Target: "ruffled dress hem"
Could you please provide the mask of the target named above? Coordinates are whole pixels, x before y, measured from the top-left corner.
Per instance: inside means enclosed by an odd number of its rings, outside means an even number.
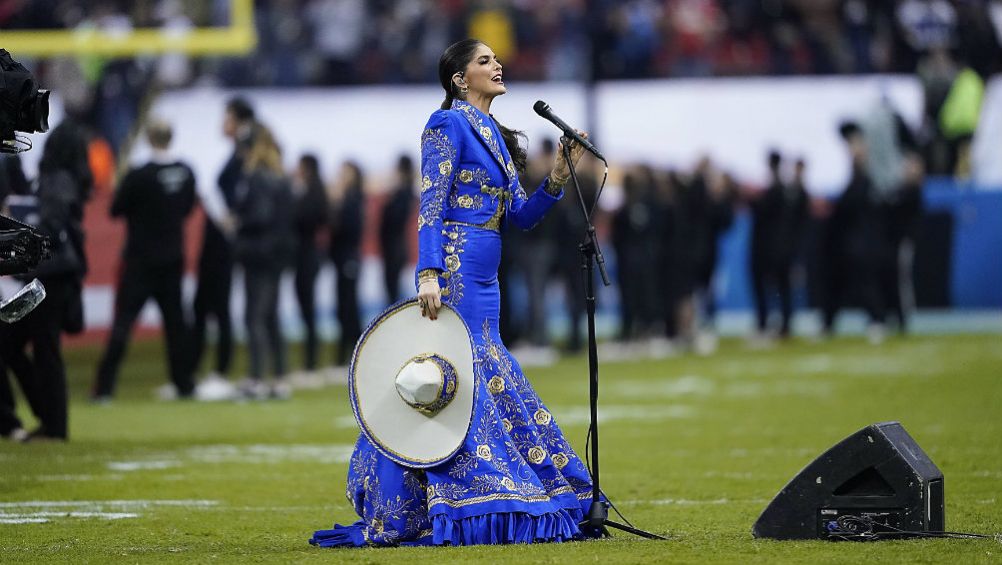
[[[361,520],[349,526],[335,525],[333,529],[316,531],[310,540],[311,544],[320,547],[351,547],[397,545],[403,546],[424,545],[479,545],[524,544],[548,542],[561,542],[586,539],[577,525],[584,518],[580,510],[560,510],[536,516],[522,512],[500,512],[455,519],[443,514],[432,517],[432,530],[419,533],[414,539],[394,541],[367,539],[366,533],[368,526]]]

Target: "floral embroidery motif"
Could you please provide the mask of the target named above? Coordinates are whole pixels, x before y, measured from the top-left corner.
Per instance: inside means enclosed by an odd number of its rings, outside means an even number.
[[[461,169],[459,175],[459,179],[461,182],[478,185],[489,185],[492,181],[489,173],[486,168],[478,167],[471,169]]]
[[[422,197],[418,220],[418,227],[419,231],[427,226],[433,225],[441,220],[445,198],[450,189],[453,166],[452,162],[457,159],[457,152],[453,143],[441,129],[426,129],[422,135],[421,144],[423,160]],[[429,196],[423,194],[429,191],[434,191]]]
[[[560,452],[551,455],[551,459],[555,466],[559,469],[563,469],[567,464],[569,460],[567,456],[564,453]]]
[[[483,197],[480,195],[469,196],[471,195],[458,195],[453,194],[450,198],[450,203],[454,208],[477,209],[483,207]]]
[[[552,420],[551,414],[547,411],[541,408],[535,412],[533,418],[537,425],[549,425]]]
[[[502,377],[496,375],[492,377],[488,383],[488,390],[494,394],[498,394],[504,391],[504,381]]]
[[[447,270],[441,277],[446,281],[441,293],[447,303],[453,306],[457,305],[463,299],[465,286],[462,274],[459,270],[462,264],[460,257],[464,252],[467,241],[464,229],[459,226],[452,226],[442,232],[445,237],[442,248],[446,255],[444,259]]]
[[[531,463],[536,464],[542,463],[546,456],[546,452],[541,447],[535,446],[528,450],[528,459]]]
[[[485,141],[493,156],[502,167],[504,167],[505,161],[500,146],[496,137],[491,134],[491,129],[486,123],[480,112],[467,102],[456,99],[453,103],[452,108],[460,111]]]
[[[477,456],[484,460],[489,461],[492,459],[492,453],[490,447],[487,445],[483,444],[477,447]]]
[[[429,526],[426,500],[424,494],[427,490],[427,482],[424,472],[416,470],[404,469],[402,480],[404,488],[410,496],[388,496],[384,494],[381,480],[377,472],[377,457],[374,450],[356,449],[351,461],[348,485],[348,497],[354,504],[357,511],[367,525],[362,532],[364,538],[369,544],[394,545],[403,540],[410,539]]]

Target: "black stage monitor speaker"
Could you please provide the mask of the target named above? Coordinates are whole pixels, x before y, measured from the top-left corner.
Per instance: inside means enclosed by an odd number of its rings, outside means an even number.
[[[923,532],[944,530],[944,485],[942,473],[898,422],[885,422],[871,425],[846,438],[809,464],[786,485],[765,509],[754,525],[752,532],[755,538],[792,539],[862,539],[870,533],[878,533],[880,538],[893,537],[895,531]]]

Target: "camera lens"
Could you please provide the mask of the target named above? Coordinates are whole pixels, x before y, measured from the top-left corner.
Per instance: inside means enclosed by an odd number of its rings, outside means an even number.
[[[47,90],[38,90],[35,94],[31,103],[29,116],[32,116],[32,123],[35,131],[43,133],[48,131],[49,127],[48,119],[49,117],[49,98],[50,92]]]

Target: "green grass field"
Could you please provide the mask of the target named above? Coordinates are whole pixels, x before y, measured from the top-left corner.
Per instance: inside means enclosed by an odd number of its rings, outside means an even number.
[[[344,387],[297,391],[292,401],[210,404],[155,401],[151,390],[165,381],[161,350],[156,342],[135,345],[123,370],[119,399],[109,406],[90,405],[84,400],[98,350],[80,349],[67,353],[72,392],[71,443],[0,445],[0,522],[0,563],[225,562],[370,563],[484,562],[497,563],[856,563],[867,562],[969,563],[1002,561],[1002,544],[997,540],[921,540],[862,543],[758,541],[750,536],[751,525],[769,500],[803,466],[839,440],[872,422],[899,420],[945,474],[948,529],[985,533],[1002,532],[1002,342],[997,335],[895,338],[878,348],[850,338],[822,344],[800,342],[765,351],[748,351],[742,342],[725,341],[716,356],[602,364],[602,474],[604,490],[635,525],[670,537],[668,542],[651,542],[620,533],[607,540],[565,544],[495,547],[320,550],[306,544],[312,530],[355,519],[344,497],[345,462],[356,434]],[[576,448],[583,451],[587,411],[586,358],[567,359],[550,368],[529,370],[529,375]]]

